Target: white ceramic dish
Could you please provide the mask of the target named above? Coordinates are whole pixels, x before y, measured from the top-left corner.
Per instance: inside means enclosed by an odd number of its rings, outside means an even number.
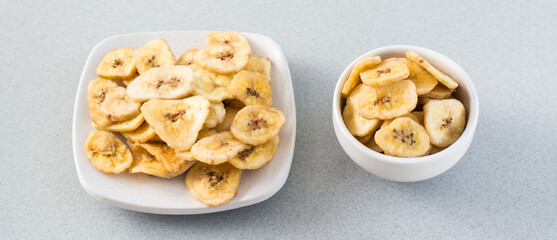
[[[244,172],[236,197],[227,204],[216,207],[208,207],[195,199],[186,187],[184,174],[170,180],[153,177],[141,174],[106,174],[99,171],[91,164],[84,152],[84,144],[89,133],[93,130],[88,110],[86,97],[88,82],[97,78],[96,67],[106,52],[112,49],[128,46],[138,48],[154,38],[165,38],[168,42],[177,58],[189,48],[204,48],[208,31],[175,31],[171,32],[155,32],[118,35],[103,40],[94,47],[87,60],[80,80],[75,101],[73,121],[73,150],[76,169],[82,187],[91,195],[97,199],[115,206],[136,211],[161,214],[199,214],[223,211],[243,207],[264,201],[274,195],[284,184],[288,176],[293,156],[296,130],[296,118],[295,103],[291,78],[287,62],[282,50],[276,42],[267,36],[253,33],[242,33],[249,40],[252,51],[252,56],[266,56],[272,61],[272,73],[273,107],[282,111],[286,117],[286,123],[279,133],[280,142],[273,160],[258,170],[248,170]]]
[[[342,147],[352,160],[367,171],[379,177],[393,181],[408,182],[420,181],[434,177],[448,170],[460,160],[468,149],[474,136],[479,114],[479,102],[476,90],[469,76],[460,66],[446,56],[431,50],[421,47],[402,45],[396,45],[379,48],[368,52],[352,62],[344,71],[340,77],[335,88],[333,100],[333,122],[335,133]],[[402,158],[389,156],[373,151],[362,144],[350,134],[343,121],[341,111],[345,101],[341,96],[340,92],[355,63],[366,57],[379,56],[383,59],[394,57],[405,57],[406,50],[413,50],[439,69],[456,80],[460,85],[455,93],[455,97],[463,103],[467,110],[467,124],[465,130],[459,139],[450,146],[442,151],[432,155],[415,158]]]

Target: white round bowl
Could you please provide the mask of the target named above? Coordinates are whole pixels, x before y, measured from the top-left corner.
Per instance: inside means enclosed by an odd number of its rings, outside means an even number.
[[[367,171],[377,176],[391,181],[410,182],[425,180],[437,176],[451,168],[461,159],[468,149],[474,136],[479,116],[479,102],[476,90],[468,74],[456,63],[447,57],[435,51],[420,47],[405,45],[393,45],[372,50],[355,59],[344,71],[338,81],[334,92],[332,114],[335,133],[343,149],[354,162]],[[457,81],[459,85],[454,95],[458,99],[463,103],[467,111],[467,122],[465,130],[457,141],[445,149],[437,153],[423,157],[409,158],[392,157],[372,150],[368,148],[351,135],[344,123],[341,111],[346,101],[341,96],[341,90],[355,63],[367,57],[379,56],[383,59],[394,57],[405,57],[406,50],[411,50],[423,57],[434,66]]]

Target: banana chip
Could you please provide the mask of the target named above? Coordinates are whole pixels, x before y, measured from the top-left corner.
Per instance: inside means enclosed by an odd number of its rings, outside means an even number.
[[[423,111],[414,111],[409,114],[411,114],[415,116],[419,124],[420,123],[422,126],[424,123],[424,115]]]
[[[452,93],[452,91],[445,86],[441,84],[438,84],[431,90],[419,96],[422,97],[432,99],[446,99],[451,97]]]
[[[410,73],[407,79],[412,81],[416,87],[416,91],[418,95],[424,94],[432,90],[436,86],[438,82],[436,78],[425,69],[418,64],[406,58],[396,58],[396,60],[405,63],[408,68]]]
[[[125,121],[116,122],[112,122],[109,126],[103,126],[97,125],[94,121],[91,126],[99,130],[109,131],[120,132],[126,132],[133,131],[139,127],[144,122],[144,118],[142,113],[139,114],[133,118]]]
[[[360,77],[360,73],[367,69],[368,69],[380,63],[381,62],[381,58],[377,56],[375,57],[367,58],[360,61],[356,63],[349,76],[345,83],[344,82],[343,88],[341,92],[343,97],[347,98],[351,91],[361,82]]]
[[[392,121],[387,127],[379,129],[376,133],[374,139],[378,146],[388,155],[400,157],[418,157],[426,155],[430,149],[429,136],[424,127],[414,120],[408,117],[399,117]]]
[[[123,121],[131,119],[136,116],[140,113],[140,109],[141,104],[128,96],[126,93],[126,89],[122,87],[116,87],[107,90],[104,101],[101,103],[100,108],[101,113],[111,120],[115,122],[119,121]]]
[[[412,51],[408,50],[406,54],[407,58],[413,61],[418,64],[424,68],[434,76],[440,82],[452,91],[453,91],[458,87],[458,83],[450,77],[443,73],[433,66],[423,58],[416,53]]]
[[[230,129],[230,133],[239,140],[247,144],[256,146],[267,142],[277,135],[285,122],[285,115],[280,111],[270,107],[258,105],[250,105],[252,106],[247,106],[238,112],[233,121]]]
[[[209,137],[218,133],[220,133],[214,129],[213,129],[204,128],[200,130],[198,134],[197,140],[203,139],[204,138]]]
[[[219,206],[229,202],[235,197],[239,185],[243,170],[238,169],[227,162],[217,165],[210,165],[202,162],[198,162],[187,172],[185,182],[187,187],[196,199],[208,206]]]
[[[364,117],[370,119],[388,119],[400,116],[410,112],[416,107],[417,101],[417,97],[415,85],[410,80],[403,80],[398,82],[393,83],[383,86],[372,88],[362,84],[355,88],[348,98],[347,100],[347,104],[354,104],[356,111]]]
[[[134,160],[132,165],[129,170],[130,173],[143,173],[162,178],[172,178],[182,174],[193,165],[196,161],[189,161],[177,156],[176,152],[165,144],[161,143],[154,143],[152,144],[144,143],[142,144],[136,144],[132,145],[132,152]]]
[[[127,139],[135,143],[143,143],[152,140],[157,136],[155,132],[150,126],[147,122],[143,122],[138,128],[132,131],[125,132],[121,132],[122,135]]]
[[[263,166],[273,158],[279,143],[279,137],[275,136],[272,140],[268,142],[258,146],[250,146],[249,148],[239,152],[236,156],[229,160],[229,164],[230,163],[239,169],[257,169]]]
[[[215,33],[212,33],[208,35],[206,43],[206,48],[197,53],[194,61],[204,68],[215,73],[228,74],[237,72],[246,66],[250,57],[251,49],[246,38],[237,32],[219,32]]]
[[[368,119],[357,113],[353,105],[348,103],[343,110],[343,118],[346,126],[352,135],[356,136],[361,137],[368,135],[374,131],[380,126],[381,120],[377,119]]]
[[[404,62],[399,61],[393,58],[385,60],[373,67],[360,73],[360,78],[364,84],[370,87],[376,87],[386,85],[398,81],[405,79],[410,75],[410,71]]]
[[[272,65],[270,60],[266,57],[250,57],[250,58],[247,64],[242,70],[254,72],[257,72],[265,76],[268,81],[272,80],[271,79],[271,69]]]
[[[225,109],[225,115],[223,121],[215,126],[215,130],[219,132],[229,131],[232,124],[232,122],[237,113],[239,112],[241,108],[238,108],[226,106]]]
[[[138,71],[140,75],[144,73],[150,69],[156,67],[163,67],[172,66],[176,64],[176,59],[170,48],[167,41],[164,39],[155,39],[150,41],[144,46],[140,48],[135,51],[135,60]]]
[[[192,146],[191,151],[193,153],[193,157],[197,160],[208,164],[215,165],[223,163],[231,159],[235,156],[240,152],[250,147],[237,139],[229,132],[222,132],[202,139],[198,141]]]
[[[368,135],[361,137],[355,136],[355,137],[359,142],[363,144],[367,144],[371,139],[374,135],[375,134],[368,134]]]
[[[456,141],[464,131],[466,120],[466,110],[463,104],[459,101],[455,99],[446,99],[444,100],[432,100],[424,105],[424,125],[429,133],[432,144],[438,147],[447,147]]]
[[[113,123],[107,116],[102,113],[100,109],[102,102],[106,99],[106,94],[109,89],[118,87],[115,81],[99,78],[88,83],[88,91],[87,96],[89,112],[93,122],[96,126],[100,127],[104,127],[108,126]]]
[[[183,53],[176,63],[176,65],[182,65],[187,66],[191,65],[195,63],[195,56],[200,50],[196,48],[192,48]]]
[[[123,79],[122,82],[126,87],[138,77],[140,75],[137,73],[135,74],[131,77],[127,79]]]
[[[213,73],[195,65],[190,65],[194,73],[193,91],[194,95],[202,95],[208,98],[212,102],[220,102],[224,100],[233,98],[231,94],[228,89],[232,80],[234,76],[231,74],[221,74]]]
[[[96,71],[98,76],[105,78],[114,79],[118,79],[122,80],[132,78],[137,71],[134,56],[134,49],[130,47],[124,47],[109,51],[103,58],[98,66]]]
[[[106,173],[113,173],[117,174],[126,170],[132,163],[133,159],[130,150],[113,134],[109,132],[95,130],[88,137],[85,146],[85,151],[92,164],[99,170]]]
[[[141,110],[146,120],[161,139],[174,149],[181,151],[188,151],[196,141],[198,133],[201,129],[209,113],[209,101],[204,96],[195,96],[180,100],[168,100],[152,99],[142,105]]]
[[[259,73],[255,72],[241,71],[236,74],[231,83],[229,89],[232,95],[237,99],[241,101],[246,105],[261,105],[272,106],[272,92],[269,80],[263,75]]]
[[[193,83],[194,79],[193,72],[190,67],[184,66],[170,66],[168,67],[162,67],[152,68],[141,75],[128,85],[127,90],[127,94],[138,101],[145,101],[156,98],[161,99],[181,99],[191,94],[193,90]]]
[[[365,145],[372,150],[376,152],[382,153],[384,152],[383,149],[380,148],[375,141],[374,135]]]
[[[219,124],[223,122],[226,114],[226,112],[223,102],[218,102],[220,103],[210,103],[209,112],[207,119],[206,119],[204,124],[204,128],[213,128]]]

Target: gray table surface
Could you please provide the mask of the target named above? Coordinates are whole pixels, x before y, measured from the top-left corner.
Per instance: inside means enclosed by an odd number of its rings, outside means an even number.
[[[320,238],[379,238],[436,238],[557,239],[557,79],[557,5],[555,1],[467,1],[460,3],[449,1],[384,1],[351,2],[331,1],[187,1],[127,3],[123,1],[2,1],[0,9],[0,74],[2,81],[0,100],[1,111],[0,174],[0,238],[151,238],[215,239]],[[127,211],[101,203],[89,196],[80,186],[74,167],[71,143],[71,125],[74,99],[79,78],[87,56],[94,45],[104,38],[116,34],[163,30],[231,30],[262,33],[276,40],[284,50],[290,65],[297,105],[297,139],[292,168],[286,184],[275,196],[260,204],[226,212],[193,216],[162,216]],[[383,180],[367,173],[350,160],[341,148],[333,132],[331,116],[332,91],[341,72],[352,60],[368,50],[391,44],[412,44],[437,50],[453,59],[468,71],[477,88],[481,104],[480,117],[474,141],[461,162],[439,177],[418,183],[399,183]]]

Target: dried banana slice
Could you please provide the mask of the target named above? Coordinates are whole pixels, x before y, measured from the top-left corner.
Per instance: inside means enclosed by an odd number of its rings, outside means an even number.
[[[384,152],[382,148],[381,150],[381,146],[380,148],[375,141],[374,135],[365,145],[372,150],[379,153],[383,153]]]
[[[360,143],[364,144],[368,143],[374,134],[372,133],[365,136],[361,137],[359,137],[355,136],[355,137]]]
[[[466,123],[466,111],[464,105],[459,101],[455,99],[445,99],[443,100],[430,100],[424,107],[424,125],[429,135],[432,144],[439,147],[447,147],[456,141],[464,131]]]
[[[190,161],[186,161],[182,158],[178,157],[174,149],[170,148],[167,144],[163,143],[143,143],[139,145],[144,148],[148,152],[158,160],[161,162],[164,167],[168,172],[168,176],[172,177],[177,176],[183,173],[190,167],[195,163]]]
[[[229,91],[235,98],[241,101],[246,105],[261,105],[272,106],[272,92],[269,80],[263,75],[259,73],[255,72],[243,71],[239,71],[234,77],[230,85]]]
[[[193,71],[187,66],[171,66],[167,67],[153,68],[141,75],[128,85],[127,90],[127,94],[138,101],[145,101],[156,98],[163,99],[178,99],[183,98],[191,94],[193,90]]]
[[[152,139],[156,136],[157,136],[155,132],[150,126],[147,122],[143,122],[138,128],[132,131],[126,132],[121,132],[122,135],[127,139],[135,143],[143,143],[148,141]]]
[[[137,73],[135,74],[131,77],[132,78],[122,80],[122,82],[126,87],[138,77],[140,75]]]
[[[112,122],[110,125],[106,126],[102,126],[98,125],[94,122],[92,124],[93,127],[99,130],[109,131],[120,132],[126,132],[133,131],[139,127],[144,121],[143,113],[142,115],[141,113],[139,114],[133,118],[125,121],[116,122]]]
[[[135,58],[137,69],[140,75],[144,73],[150,69],[156,67],[163,67],[172,66],[176,64],[176,59],[170,48],[167,41],[159,38],[160,39],[154,39],[150,41],[144,46],[140,48],[135,51]]]
[[[429,72],[440,82],[452,91],[453,91],[458,87],[458,83],[455,80],[448,76],[443,73],[433,66],[423,58],[416,53],[410,50],[406,53],[407,58],[418,64],[424,68]]]
[[[144,143],[140,144],[133,144],[131,148],[134,159],[133,163],[129,170],[130,173],[142,173],[163,178],[172,178],[182,174],[193,165],[196,161],[186,161],[185,159],[178,157],[174,150],[163,143],[147,144],[149,143]]]
[[[228,88],[234,76],[231,74],[219,74],[213,73],[195,65],[190,65],[190,66],[194,72],[193,93],[196,95],[202,95],[208,98],[212,102],[220,102],[226,99],[232,98],[232,96],[228,90]]]
[[[246,38],[237,32],[217,32],[211,33],[207,36],[206,44],[206,48],[200,51],[195,57],[195,62],[199,64],[206,69],[213,72],[225,74],[237,72],[246,66],[250,57],[251,49]]]
[[[430,100],[434,100],[433,99],[424,97],[419,97],[418,99],[418,103],[422,105],[423,105],[427,104]]]
[[[130,47],[121,47],[123,48],[114,49],[108,52],[103,58],[99,64],[96,71],[98,76],[105,78],[114,79],[128,79],[132,77],[137,71],[134,56],[134,49]]]
[[[370,119],[388,119],[395,118],[410,112],[416,107],[417,101],[417,96],[415,86],[412,81],[406,80],[400,81],[383,86],[372,88],[362,84],[356,87],[347,99],[347,104],[354,104],[356,111],[364,117]]]
[[[406,58],[395,58],[395,60],[405,63],[408,68],[410,73],[407,79],[412,81],[415,85],[417,94],[420,95],[428,92],[432,90],[436,86],[438,82],[436,78],[425,69],[418,64]]]
[[[209,112],[207,119],[206,119],[203,127],[206,128],[213,128],[224,120],[226,112],[224,105],[221,101],[217,103],[210,103]]]
[[[380,63],[382,59],[378,56],[374,56],[376,57],[367,58],[360,61],[356,63],[351,72],[348,78],[344,84],[341,93],[342,93],[342,97],[347,98],[350,93],[360,82],[360,73]]]
[[[406,64],[393,58],[385,60],[369,69],[366,70],[360,73],[360,78],[364,84],[370,87],[376,87],[385,85],[405,79],[410,75],[410,71],[406,65]]]
[[[430,155],[433,154],[437,153],[445,149],[447,147],[440,148],[442,147],[438,147],[434,145],[432,145],[432,146],[429,153]]]
[[[230,130],[232,135],[244,143],[257,146],[271,140],[275,136],[276,136],[286,121],[284,114],[280,111],[271,107],[259,105],[252,105],[245,107],[238,112],[233,121]]]
[[[176,65],[181,65],[188,66],[194,64],[194,60],[195,56],[200,50],[201,49],[193,48],[192,48],[183,53],[176,63]]]
[[[225,44],[223,45],[228,45],[234,48],[235,49],[241,49],[245,50],[246,49],[250,50],[249,42],[248,41],[244,36],[237,32],[233,31],[226,31],[224,32],[216,32],[210,33],[207,35],[206,42],[206,46],[220,45]]]
[[[180,100],[168,100],[152,99],[142,105],[141,110],[146,120],[151,126],[160,138],[175,150],[184,151],[189,150],[196,140],[198,133],[201,129],[209,113],[209,101],[204,96],[194,96]]]
[[[225,105],[226,106],[240,109],[246,106],[243,102],[237,99],[226,99],[222,101]]]
[[[257,146],[251,146],[247,149],[240,152],[236,156],[229,160],[229,164],[230,163],[239,169],[257,169],[263,166],[273,158],[279,143],[279,138],[277,134],[271,141],[264,144]]]
[[[244,67],[247,63],[249,58],[249,52],[247,53],[244,51],[239,52],[235,49],[228,45],[220,44],[218,45],[208,46],[197,54],[196,54],[195,58],[195,62],[200,65],[204,68],[208,70],[216,73],[227,74],[234,73],[238,71]]]
[[[353,104],[347,104],[344,109],[342,113],[344,122],[346,126],[352,135],[356,136],[361,137],[368,135],[374,131],[380,126],[381,120],[377,119],[368,119],[357,113],[354,108]]]
[[[426,155],[430,149],[430,141],[429,136],[424,127],[423,127],[417,122],[408,117],[399,117],[392,121],[387,127],[379,129],[376,133],[374,139],[379,147],[384,150],[385,154],[398,157],[418,157]]]
[[[237,139],[229,132],[222,132],[202,139],[198,141],[191,147],[191,151],[195,159],[208,164],[215,165],[223,163],[231,159],[235,156],[240,152],[250,147],[250,146],[243,143]]]
[[[197,140],[203,139],[204,138],[209,137],[218,133],[220,132],[215,131],[217,130],[211,128],[211,129],[204,128],[200,130],[198,134]]]
[[[190,151],[175,151],[176,155],[181,159],[185,161],[196,161],[196,159],[194,157],[192,152]]]
[[[148,141],[155,142],[165,142],[157,135],[156,135],[151,139]]]
[[[420,124],[423,126],[424,120],[424,115],[423,111],[414,111],[410,113],[415,116]]]
[[[88,91],[87,96],[89,112],[93,122],[98,126],[103,127],[110,125],[113,122],[103,114],[100,110],[101,105],[104,100],[109,89],[114,88],[119,86],[114,81],[101,78],[99,78],[88,83]]]
[[[125,121],[133,118],[139,114],[140,110],[141,103],[137,102],[126,94],[126,89],[122,87],[117,87],[109,89],[106,93],[105,97],[100,106],[100,110],[102,114],[112,121],[116,122],[121,121]]]
[[[265,76],[269,82],[271,79],[271,69],[272,65],[270,60],[266,57],[250,57],[250,58],[246,66],[242,70],[254,72],[257,72]]]
[[[422,105],[424,105],[428,103],[429,101],[436,100],[444,100],[442,99],[438,99],[423,97],[418,97],[418,103]],[[451,96],[447,98],[445,99],[456,99]]]
[[[421,95],[419,96],[421,97],[433,99],[446,99],[451,97],[452,93],[447,87],[441,84],[437,84],[432,90],[428,92]]]
[[[217,125],[216,125],[214,129],[219,132],[229,131],[233,120],[236,115],[241,108],[238,108],[227,106],[225,108],[225,115],[223,121]]]
[[[106,173],[113,173],[117,174],[122,172],[129,168],[133,161],[132,155],[129,149],[113,134],[109,132],[96,130],[91,132],[86,141],[85,150],[87,156],[95,167],[99,170]]]
[[[211,165],[200,162],[198,162],[186,174],[185,182],[187,187],[196,199],[208,206],[219,206],[227,203],[235,197],[239,185],[243,170],[238,169],[226,162],[218,165]]]
[[[129,173],[143,173],[163,178],[170,178],[167,171],[163,165],[161,161],[157,160],[155,156],[152,155],[139,144],[134,144],[131,146],[131,150],[133,157],[133,163],[129,169]]]

